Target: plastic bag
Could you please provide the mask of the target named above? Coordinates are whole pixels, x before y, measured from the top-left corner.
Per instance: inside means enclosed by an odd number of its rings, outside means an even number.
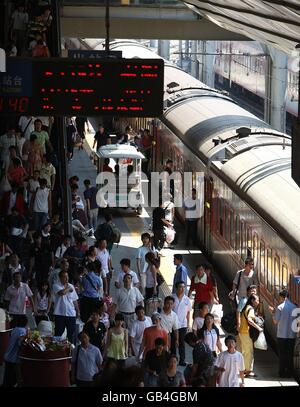
[[[172,243],[173,242],[175,237],[175,233],[176,233],[174,229],[170,227],[164,227],[165,239],[168,244]]]
[[[268,348],[265,336],[263,330],[261,333],[260,331],[258,338],[254,343],[254,348],[261,350],[267,350]]]
[[[223,316],[223,305],[221,304],[214,304],[212,305],[211,314],[214,315],[215,319],[219,321],[219,323],[220,323]]]

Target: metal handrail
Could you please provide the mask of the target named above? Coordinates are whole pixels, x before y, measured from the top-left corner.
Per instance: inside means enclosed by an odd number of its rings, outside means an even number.
[[[54,361],[59,361],[68,359],[72,359],[72,357],[70,356],[62,358],[48,359],[40,359],[30,358],[22,356],[20,356],[20,359],[31,361],[44,361],[42,362],[48,361],[46,362],[51,361],[51,362]]]

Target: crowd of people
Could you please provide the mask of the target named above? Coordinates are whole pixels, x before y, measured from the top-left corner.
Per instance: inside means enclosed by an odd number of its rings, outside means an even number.
[[[170,205],[174,191],[170,190],[170,199],[153,210],[152,233],[141,233],[141,246],[136,249],[135,264],[128,258],[123,258],[117,265],[114,256],[114,245],[120,241],[121,233],[114,223],[110,211],[105,211],[104,222],[99,223],[96,195],[98,190],[88,179],[84,180],[83,199],[79,190],[79,178],[73,175],[68,182],[72,197],[73,226],[74,238],[65,234],[60,215],[51,211],[51,193],[55,186],[55,168],[49,157],[52,148],[47,127],[40,118],[24,118],[20,119],[24,141],[20,150],[15,129],[11,128],[0,140],[3,177],[10,188],[3,192],[1,203],[2,226],[0,238],[1,262],[1,302],[10,315],[13,330],[5,358],[4,386],[20,385],[22,379],[18,373],[19,359],[18,354],[22,339],[27,337],[28,310],[32,310],[37,328],[45,334],[61,337],[65,335],[74,346],[72,361],[72,379],[77,386],[103,386],[120,384],[128,386],[177,387],[189,386],[202,387],[244,387],[244,377],[254,377],[254,344],[263,329],[263,310],[259,298],[259,283],[252,258],[247,258],[243,269],[237,272],[229,298],[236,304],[234,332],[225,339],[225,350],[220,338],[220,317],[214,310],[220,302],[216,278],[209,263],[198,264],[193,271],[188,269],[183,255],[174,253],[174,275],[172,287],[161,303],[160,287],[164,281],[160,268],[162,250],[166,245],[165,227],[174,226],[174,206]],[[288,293],[284,291],[280,292],[281,303],[274,312],[274,323],[278,325],[280,361],[279,373],[282,378],[292,375],[292,352],[295,336],[286,320],[295,306],[288,299]],[[198,217],[190,216],[197,192],[193,190],[185,208],[187,238],[197,226]],[[108,138],[100,127],[94,143],[104,145]],[[188,364],[186,359],[186,344],[192,348],[192,363]],[[172,161],[168,160],[165,167],[172,171]],[[78,333],[78,321],[82,321],[82,328]],[[83,120],[83,136],[85,131],[85,120]]]
[[[9,2],[11,14],[9,25],[9,41],[6,47],[6,55],[10,57],[20,56],[41,57],[50,57],[51,55],[49,48],[51,43],[51,35],[50,28],[52,23],[51,6],[51,1],[29,0],[25,1],[13,1]]]

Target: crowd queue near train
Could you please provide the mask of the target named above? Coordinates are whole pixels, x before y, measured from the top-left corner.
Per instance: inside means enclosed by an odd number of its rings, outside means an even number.
[[[105,221],[101,224],[98,218],[97,189],[91,180],[85,179],[83,197],[79,191],[78,176],[71,177],[68,184],[72,195],[73,237],[64,234],[64,228],[59,215],[52,207],[56,178],[56,164],[51,141],[51,118],[20,117],[20,130],[12,125],[0,139],[2,171],[1,226],[0,244],[1,256],[1,302],[9,313],[13,329],[5,358],[4,386],[23,385],[18,371],[21,342],[27,335],[27,306],[31,307],[37,327],[50,325],[50,333],[54,321],[54,336],[61,337],[66,329],[67,338],[74,346],[72,361],[72,377],[77,386],[102,386],[122,383],[130,386],[179,387],[184,386],[207,387],[244,387],[244,377],[257,377],[254,368],[254,345],[259,342],[262,350],[265,345],[263,308],[260,303],[259,282],[252,257],[245,259],[245,267],[237,272],[229,298],[235,306],[224,348],[220,340],[220,317],[214,311],[220,303],[216,280],[210,264],[198,264],[193,271],[186,266],[184,256],[174,251],[174,276],[172,288],[161,304],[157,300],[163,280],[160,270],[160,262],[164,247],[171,247],[166,238],[168,229],[174,229],[174,187],[171,183],[167,203],[160,199],[159,206],[153,210],[152,231],[141,233],[141,246],[136,249],[136,262],[124,257],[117,265],[114,259],[115,246],[120,242],[121,233],[114,223],[110,211],[105,211]],[[279,356],[279,377],[293,376],[293,351],[296,334],[292,329],[292,311],[297,306],[290,302],[286,289],[279,293],[280,303],[276,309],[271,309],[277,329]],[[196,243],[197,217],[195,213],[196,193],[194,189],[185,201],[186,248]],[[68,119],[66,124],[68,136],[68,159],[72,161],[75,145],[82,147],[87,121]],[[131,143],[151,158],[151,136],[148,130],[136,136],[128,126],[118,142]],[[95,135],[94,147],[98,148],[112,142],[101,123]],[[192,348],[192,363],[186,363],[186,344]],[[172,173],[172,160],[166,160],[165,172]],[[76,321],[83,321],[83,328],[78,336]],[[188,288],[189,275],[192,282]],[[113,285],[116,293],[111,295]],[[184,371],[179,370],[178,366],[184,367]]]

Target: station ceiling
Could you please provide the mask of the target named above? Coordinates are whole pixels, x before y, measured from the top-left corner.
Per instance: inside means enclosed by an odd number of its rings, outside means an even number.
[[[270,44],[290,54],[295,53],[295,47],[300,41],[300,0],[189,0],[184,2],[196,12],[225,29],[242,34],[252,39]]]
[[[143,29],[145,35],[145,23],[151,23],[150,32],[142,38],[152,38],[155,33],[157,38],[162,38],[165,35],[165,39],[173,37],[172,39],[183,36],[181,39],[215,39],[223,34],[224,39],[245,39],[245,37],[265,43],[268,43],[287,53],[296,55],[295,47],[300,42],[300,0],[110,0],[112,26],[115,23],[119,26],[125,24],[127,18],[130,26],[136,25],[135,31],[140,32],[140,24],[144,27]],[[67,26],[66,31],[68,33],[77,28],[82,31],[94,31],[91,28],[94,23],[99,27],[104,22],[101,20],[96,21],[97,12],[96,9],[105,7],[106,0],[62,0],[63,9],[62,17],[63,22]],[[180,17],[184,10],[182,10],[183,3],[202,17],[199,21],[182,21],[174,27],[170,20],[173,18],[174,21],[183,19]],[[149,13],[159,12],[159,17],[156,16],[151,22]],[[154,23],[162,19],[164,30],[161,27],[156,27]],[[123,19],[120,21],[115,18],[122,12]],[[230,32],[238,38],[228,38]],[[93,19],[87,14],[92,10]],[[189,24],[189,29],[187,27],[180,27],[180,25]],[[177,12],[176,20],[172,16]],[[89,32],[90,37],[93,37],[93,32]],[[140,8],[139,16],[136,8]],[[79,8],[79,15],[76,14]],[[76,17],[76,20],[70,18]],[[202,24],[198,24],[202,20]],[[170,32],[166,33],[166,29]],[[184,35],[187,30],[189,32]],[[140,13],[145,13],[145,16]],[[123,16],[124,12],[127,14]],[[76,15],[72,15],[75,12]]]

